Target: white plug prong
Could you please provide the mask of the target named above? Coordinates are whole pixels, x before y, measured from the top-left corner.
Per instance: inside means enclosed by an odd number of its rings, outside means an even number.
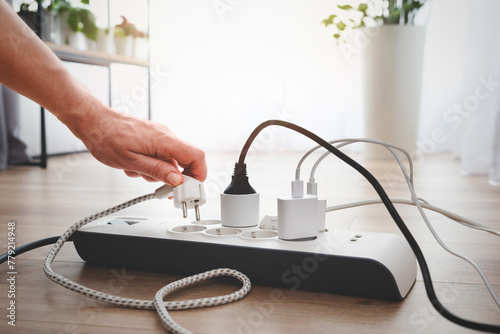
[[[195,211],[195,216],[197,221],[200,221],[201,218],[200,215],[199,205],[197,204],[196,203],[194,207]]]
[[[173,189],[174,206],[182,210],[184,218],[188,218],[188,209],[194,209],[196,214],[196,220],[199,221],[200,219],[200,211],[199,207],[206,203],[206,198],[202,182],[195,179],[184,174],[184,182],[178,186]]]
[[[182,205],[183,217],[186,218],[188,217],[187,207],[187,203],[184,201],[183,200]]]

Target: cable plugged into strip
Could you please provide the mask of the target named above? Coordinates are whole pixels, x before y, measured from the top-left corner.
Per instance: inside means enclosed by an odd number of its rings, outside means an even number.
[[[337,148],[341,148],[350,144],[362,142],[383,146],[391,153],[397,162],[406,181],[410,192],[412,200],[391,199],[392,203],[410,204],[416,206],[421,216],[434,238],[443,249],[452,255],[457,257],[468,263],[478,272],[490,295],[500,309],[500,300],[496,294],[488,279],[480,266],[471,259],[449,248],[439,236],[433,227],[422,208],[424,208],[436,211],[468,227],[488,232],[494,234],[499,235],[498,231],[493,230],[452,213],[446,211],[432,206],[427,202],[417,196],[413,183],[413,165],[412,160],[408,152],[397,146],[373,139],[339,139],[328,143],[337,143]],[[328,212],[344,208],[377,203],[382,203],[382,200],[375,201],[371,200],[327,208]],[[316,170],[319,165],[331,152],[326,152],[314,164],[310,174],[310,179],[314,179],[314,175]],[[409,174],[396,151],[403,153],[407,158],[410,169]],[[299,168],[304,158],[299,162]]]
[[[295,131],[311,139],[359,172],[372,186],[379,196],[384,205],[398,227],[408,242],[416,257],[421,270],[427,295],[433,306],[442,316],[458,325],[472,329],[488,332],[500,333],[500,326],[475,322],[457,316],[450,312],[438,299],[434,289],[432,280],[427,263],[420,247],[394,206],[389,197],[379,182],[371,173],[358,163],[323,139],[315,134],[301,127],[289,122],[278,120],[270,120],[260,124],[251,134],[245,143],[239,157],[238,164],[244,164],[247,153],[253,141],[262,130],[270,126],[281,126]],[[300,166],[296,169],[301,170]]]
[[[300,180],[294,180],[291,184],[291,196],[283,197],[278,197],[278,237],[283,240],[292,241],[303,241],[315,239],[318,235],[318,197],[311,195],[304,195],[303,182]]]
[[[71,226],[56,242],[44,261],[44,271],[48,278],[70,290],[78,292],[95,299],[119,306],[142,309],[156,309],[166,329],[174,333],[190,333],[175,323],[168,313],[168,310],[188,309],[220,305],[242,299],[249,291],[251,286],[248,277],[237,271],[225,268],[217,269],[183,279],[170,284],[159,290],[153,300],[142,300],[126,298],[111,295],[84,287],[54,272],[51,266],[62,246],[81,227],[100,218],[144,201],[154,198],[174,197],[174,205],[183,210],[183,215],[187,217],[187,210],[193,208],[199,220],[199,208],[206,201],[202,183],[196,180],[192,183],[185,175],[185,186],[173,188],[166,185],[158,189],[154,193],[142,196],[85,218]],[[305,135],[319,144],[305,155],[299,163],[295,179],[292,183],[292,194],[291,199],[300,201],[309,196],[317,195],[317,185],[314,179],[314,171],[321,160],[331,153],[351,166],[367,179],[379,195],[380,199],[334,207],[326,208],[326,200],[323,205],[317,205],[317,212],[319,217],[327,211],[331,211],[361,205],[383,203],[408,242],[416,257],[421,270],[426,292],[433,306],[442,316],[459,325],[473,329],[487,332],[500,333],[500,326],[475,322],[455,316],[446,309],[437,298],[426,261],[419,246],[392,203],[415,204],[421,212],[423,208],[439,212],[467,226],[499,235],[500,232],[487,228],[465,218],[432,206],[418,197],[413,190],[413,173],[411,160],[406,152],[410,166],[410,176],[406,174],[404,167],[392,149],[397,147],[385,144],[398,161],[412,192],[412,201],[390,199],[378,181],[363,167],[340,151],[338,148],[358,141],[377,142],[365,139],[360,140],[350,139],[328,142],[307,130],[291,123],[277,120],[272,120],[263,123],[254,130],[243,147],[239,160],[236,166],[233,181],[224,194],[231,198],[233,204],[250,204],[257,207],[258,215],[258,194],[250,187],[246,173],[245,157],[252,142],[261,130],[272,125],[283,126]],[[231,294],[223,296],[186,301],[164,302],[165,296],[177,289],[217,276],[231,276],[243,282],[241,289]],[[308,194],[303,196],[303,184],[300,180],[300,165],[309,154],[321,146],[329,150],[315,163],[308,185]],[[24,251],[54,242],[56,238],[50,238],[25,246]],[[262,221],[267,226],[274,227],[274,217],[268,217]],[[285,204],[284,211],[288,214],[296,208]],[[309,218],[314,216],[313,210],[308,208]],[[340,142],[337,148],[331,144]],[[0,263],[5,259],[3,254],[0,258]],[[251,218],[252,225],[255,219]],[[494,300],[500,305],[499,300]]]
[[[250,185],[247,173],[246,163],[236,163],[231,181],[229,185],[220,196],[221,204],[221,224],[226,227],[232,227],[236,228],[243,227],[250,227],[257,226],[259,222],[260,194]]]

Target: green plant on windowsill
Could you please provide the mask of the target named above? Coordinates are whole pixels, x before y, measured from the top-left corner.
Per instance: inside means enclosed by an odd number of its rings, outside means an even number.
[[[98,28],[95,22],[95,17],[93,13],[89,10],[85,8],[75,7],[71,5],[71,3],[66,0],[53,0],[48,8],[53,12],[59,14],[66,12],[68,13],[67,17],[66,22],[70,29],[74,32],[82,32],[85,36],[91,40],[95,41],[97,40]],[[89,5],[89,0],[81,0],[80,2],[85,5]]]
[[[321,22],[326,26],[324,27],[333,26],[336,30],[333,36],[337,41],[337,43],[346,41],[346,35],[354,29],[365,27],[370,27],[389,24],[406,25],[413,25],[416,15],[428,0],[370,0],[372,1],[360,2],[356,8],[349,4],[337,6],[341,11],[328,17]]]

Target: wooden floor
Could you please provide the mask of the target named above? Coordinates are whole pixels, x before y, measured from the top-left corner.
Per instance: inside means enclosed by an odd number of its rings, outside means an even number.
[[[415,286],[403,302],[393,302],[311,292],[283,290],[264,286],[253,286],[249,295],[239,302],[207,309],[171,312],[173,319],[195,333],[469,333],[474,332],[453,324],[436,313],[427,299],[419,272]],[[50,158],[48,169],[18,168],[0,172],[0,253],[6,251],[8,240],[8,222],[15,222],[15,242],[18,246],[42,238],[59,235],[71,224],[83,217],[140,195],[152,192],[160,185],[126,177],[122,172],[99,164],[87,153]],[[163,333],[163,328],[155,312],[119,308],[95,301],[65,289],[49,281],[42,272],[42,262],[50,247],[46,246],[15,258],[15,328],[8,325],[10,285],[7,280],[10,270],[5,263],[0,266],[0,333]],[[453,312],[462,317],[481,322],[500,324],[500,311],[489,296],[478,275],[471,266],[443,251],[435,242],[414,208],[397,205],[398,210],[422,247],[431,271],[438,297]],[[416,168],[416,187],[418,195],[433,204],[500,230],[500,189],[489,186],[485,176],[461,176],[458,162],[444,155],[421,158]],[[178,277],[174,276],[85,265],[69,242],[57,258],[54,267],[56,271],[82,284],[102,291],[136,298],[151,299],[158,289]],[[429,217],[444,241],[455,250],[465,254],[480,264],[494,286],[496,293],[500,295],[500,239],[490,234],[468,229],[435,213],[429,213]],[[258,152],[247,160],[251,184],[261,193],[261,215],[275,213],[276,196],[288,195],[299,153],[272,153]],[[328,199],[329,205],[376,197],[375,193],[363,178],[334,158],[328,158],[318,170],[319,194]],[[400,233],[383,206],[371,206],[329,213],[327,219],[328,228]],[[208,153],[209,175],[206,186],[209,203],[201,208],[202,218],[219,218],[218,193],[225,188],[237,153]],[[355,158],[376,175],[391,197],[410,198],[394,161],[368,161],[359,154]],[[161,216],[178,219],[181,214],[168,200],[154,200],[126,210],[131,214]],[[217,295],[235,290],[239,286],[218,282],[207,282],[192,289],[178,292],[171,298],[180,299]],[[302,178],[307,180],[313,159],[304,165]]]

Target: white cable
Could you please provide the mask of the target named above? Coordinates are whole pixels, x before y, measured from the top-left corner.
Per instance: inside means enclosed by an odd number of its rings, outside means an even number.
[[[68,289],[77,292],[94,299],[119,306],[140,309],[156,309],[160,317],[165,328],[172,333],[180,333],[184,334],[190,332],[175,323],[169,315],[167,310],[191,309],[220,305],[236,301],[244,297],[249,291],[251,287],[251,283],[247,276],[235,270],[231,269],[221,268],[208,271],[204,273],[188,277],[172,283],[158,291],[153,301],[127,298],[112,295],[91,289],[74,282],[61,275],[54,272],[51,266],[56,256],[64,244],[72,234],[85,225],[100,218],[147,200],[155,198],[164,198],[166,194],[162,186],[153,193],[138,197],[129,201],[100,212],[88,217],[84,218],[70,227],[64,233],[54,245],[45,260],[43,269],[48,278]],[[230,276],[236,278],[242,282],[243,286],[237,291],[228,295],[223,296],[199,299],[183,301],[164,302],[163,299],[167,294],[179,288],[217,276]]]
[[[374,139],[366,138],[346,138],[344,139],[340,139],[329,141],[329,144],[344,143],[336,147],[338,148],[354,143],[361,142],[377,144],[383,145],[387,145],[405,154],[409,164],[409,169],[410,179],[413,183],[413,163],[410,154],[405,150],[403,148]],[[321,145],[317,145],[311,149],[306,153],[303,156],[299,161],[296,168],[296,174],[295,179],[300,181],[300,174],[301,166],[307,157],[311,154],[318,149],[324,147]],[[328,155],[332,153],[328,151],[322,157],[318,158],[322,160]],[[314,178],[314,173],[311,173],[311,178]],[[314,171],[317,167],[315,164]]]
[[[402,148],[398,146],[386,143],[378,140],[365,138],[357,139],[347,138],[349,139],[341,139],[330,142],[332,144],[341,143],[335,147],[339,149],[340,148],[351,144],[360,142],[381,145],[387,148],[391,148],[399,151],[405,155],[408,161],[409,166],[410,170],[410,174],[409,176],[411,184],[413,184],[413,162],[408,152]],[[319,158],[317,160],[311,169],[310,175],[310,179],[313,180],[315,172],[322,160],[331,154],[331,152],[327,151]],[[398,158],[397,154],[392,150],[391,152],[397,160]]]
[[[411,194],[414,205],[415,205],[431,233],[442,248],[449,253],[465,261],[474,267],[474,269],[478,272],[492,298],[500,309],[500,300],[494,291],[488,279],[480,267],[471,259],[461,254],[450,249],[441,239],[433,227],[423,209],[420,201],[416,193],[412,184],[412,181],[409,176],[404,165],[390,144],[378,141],[374,141],[373,144],[381,145],[390,151],[396,160],[404,176]],[[348,139],[349,144],[357,141],[356,139]],[[409,155],[404,149],[399,149],[406,152],[407,158]],[[364,141],[364,139],[362,139],[358,141]],[[476,224],[474,226],[479,227]]]
[[[493,234],[500,237],[500,231],[495,230],[483,225],[476,222],[467,218],[454,213],[429,204],[427,201],[422,203],[422,199],[420,199],[422,208],[434,211],[443,215],[467,227],[479,230]],[[384,203],[379,199],[371,199],[367,200],[327,207],[325,212],[331,212],[351,208],[362,206],[378,204]],[[415,206],[415,202],[411,200],[401,199],[391,199],[392,203],[411,205]]]

